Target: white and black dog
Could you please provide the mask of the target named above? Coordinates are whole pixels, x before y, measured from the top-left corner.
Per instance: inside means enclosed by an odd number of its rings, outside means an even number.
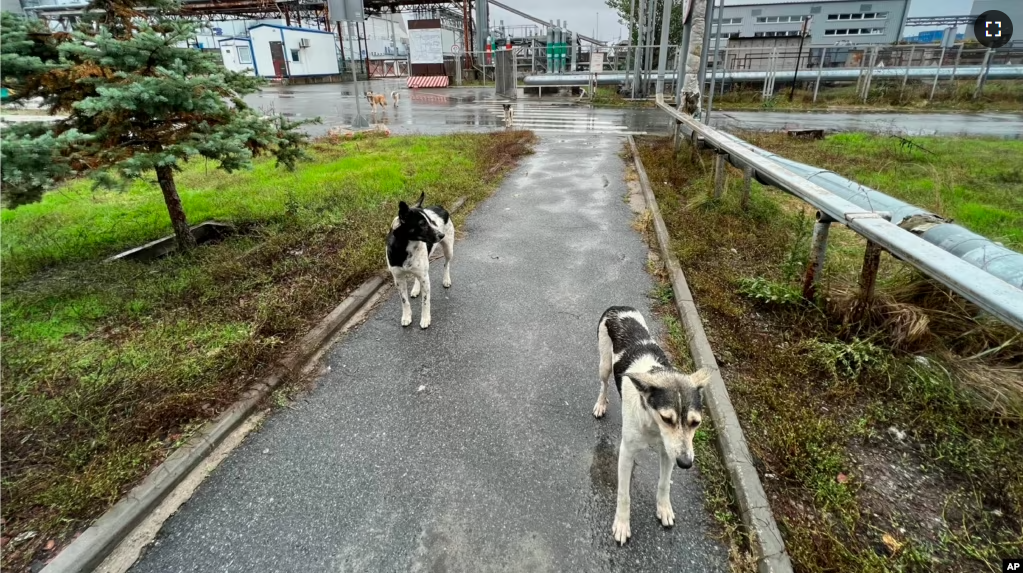
[[[455,229],[449,213],[441,206],[422,208],[425,194],[421,194],[415,206],[411,207],[402,200],[399,204],[398,216],[394,220],[386,241],[386,256],[388,266],[399,292],[402,303],[401,326],[409,326],[412,321],[411,305],[407,291],[407,279],[411,276],[414,281],[411,294],[413,298],[419,295],[421,288],[423,294],[420,327],[426,330],[431,324],[429,258],[438,242],[442,248],[445,259],[443,284],[444,288],[451,287],[450,267],[453,256],[453,246],[455,238]]]
[[[607,392],[609,376],[613,373],[622,401],[622,439],[619,451],[617,505],[612,531],[614,539],[623,545],[631,535],[630,520],[630,485],[636,454],[650,446],[660,454],[660,476],[657,489],[656,514],[663,527],[673,527],[674,515],[670,499],[671,473],[675,464],[682,468],[690,468],[694,461],[693,438],[702,418],[702,402],[700,391],[710,380],[711,370],[703,369],[688,375],[673,368],[666,355],[653,338],[642,315],[634,308],[614,305],[604,312],[598,324],[598,333],[600,392],[592,413],[597,419],[604,416],[608,403]]]
[[[502,104],[504,112],[504,121],[506,125],[511,125],[514,120],[514,109],[511,103],[507,103]]]
[[[399,102],[400,94],[397,90],[391,92],[391,96],[393,105],[395,107],[397,107]]]

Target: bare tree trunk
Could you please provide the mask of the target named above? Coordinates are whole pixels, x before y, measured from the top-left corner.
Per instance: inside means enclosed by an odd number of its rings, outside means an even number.
[[[691,37],[688,56],[686,60],[686,66],[683,90],[682,111],[694,115],[701,109],[701,99],[702,78],[697,78],[701,63],[702,49],[704,41],[705,23],[705,17],[707,2],[712,0],[694,0],[691,9]]]
[[[195,238],[192,234],[176,188],[172,166],[161,166],[156,168],[156,172],[159,184],[162,191],[179,248],[184,252],[197,246]]]

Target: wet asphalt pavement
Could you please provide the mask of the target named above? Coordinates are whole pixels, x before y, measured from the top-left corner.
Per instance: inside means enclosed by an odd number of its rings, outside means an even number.
[[[664,530],[655,518],[657,459],[652,450],[639,458],[633,482],[632,539],[623,549],[615,546],[612,537],[621,402],[614,391],[608,416],[598,422],[590,413],[598,391],[596,324],[604,308],[613,304],[634,305],[649,316],[647,248],[630,225],[632,214],[625,200],[621,137],[549,134],[504,182],[497,193],[470,215],[455,246],[451,289],[441,289],[442,262],[433,263],[433,325],[427,330],[399,326],[400,304],[394,291],[366,322],[334,346],[323,359],[330,369],[293,407],[277,411],[233,453],[165,526],[133,572],[457,571],[727,571],[727,550],[712,537],[711,519],[704,510],[699,469],[674,472],[672,494],[677,526]],[[420,303],[413,300],[414,326],[418,323]]]
[[[1018,139],[1023,138],[1023,113],[910,114],[898,113],[868,113],[713,111],[712,125],[728,130],[778,130],[788,128],[816,128],[831,131],[862,131],[911,135],[966,135]],[[493,94],[493,88],[453,88],[430,90],[408,90],[403,80],[374,80],[368,84],[368,89],[387,95],[390,102],[390,92],[397,89],[401,93],[399,105],[373,114],[364,99],[360,101],[362,115],[372,123],[384,124],[396,134],[413,133],[436,134],[458,131],[485,131],[503,127],[503,112]],[[520,96],[516,104],[515,124],[519,127],[543,133],[613,133],[620,134],[667,133],[670,124],[664,114],[656,109],[595,108],[576,104],[572,98]],[[323,124],[309,128],[312,133],[321,134],[334,125],[350,125],[356,110],[351,83],[269,88],[245,99],[253,106],[300,118],[322,117]],[[367,90],[366,82],[360,82],[360,90]]]

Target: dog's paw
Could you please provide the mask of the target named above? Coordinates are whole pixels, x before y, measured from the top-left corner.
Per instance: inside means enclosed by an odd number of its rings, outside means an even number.
[[[421,329],[426,329],[430,326],[431,322],[431,318],[428,316],[424,316],[421,318],[420,325]]]
[[[607,406],[607,402],[604,400],[598,400],[593,409],[593,416],[598,419],[603,417],[606,411]]]
[[[443,287],[448,288],[450,288],[452,284],[452,283],[449,277],[443,281]]]
[[[663,527],[673,527],[675,517],[670,501],[658,502],[656,513]]]
[[[616,542],[623,546],[631,536],[631,531],[629,519],[616,518],[613,525],[613,535]]]
[[[420,285],[417,281],[413,287],[410,294],[411,298],[416,298],[420,295],[421,289]]]
[[[407,314],[409,315],[403,315],[401,319],[401,325],[404,327],[409,326],[412,322],[412,318],[411,314]]]

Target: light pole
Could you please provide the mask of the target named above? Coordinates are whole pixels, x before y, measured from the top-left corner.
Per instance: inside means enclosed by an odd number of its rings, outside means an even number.
[[[812,20],[812,16],[807,16],[803,21],[800,34],[800,41],[797,53],[797,57],[794,75],[789,98],[789,102],[793,101],[798,76],[799,66],[801,58],[802,49],[809,25],[810,21]]]

